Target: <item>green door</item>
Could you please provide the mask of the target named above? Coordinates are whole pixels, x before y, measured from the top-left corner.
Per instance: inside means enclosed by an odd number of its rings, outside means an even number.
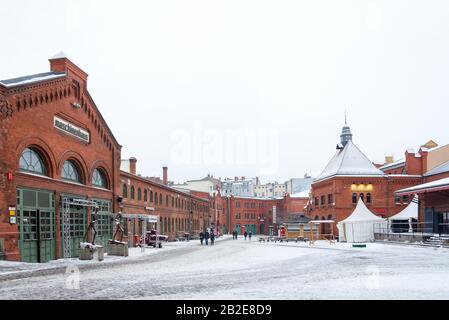
[[[69,223],[70,227],[69,241],[71,249],[71,257],[74,258],[79,257],[79,251],[80,243],[85,241],[84,237],[87,231],[87,208],[80,206],[70,205]],[[61,206],[60,210],[61,232],[60,256],[64,258],[64,246],[63,223],[63,209]],[[72,198],[86,199],[85,198],[78,196],[61,195],[61,205],[65,196]]]
[[[95,241],[95,244],[102,245],[107,253],[108,249],[109,240],[112,239],[113,220],[112,211],[112,205],[111,201],[107,200],[93,199],[98,203],[99,207],[96,226],[97,233]]]
[[[241,233],[241,225],[239,224],[236,225],[236,230],[239,236]]]
[[[257,231],[256,226],[257,225],[253,224],[251,226],[251,231],[252,235],[256,235]]]
[[[54,194],[50,192],[46,191],[26,189],[17,189],[17,212],[19,220],[19,248],[21,256],[21,260],[25,262],[45,262],[56,259],[56,250],[55,213]]]

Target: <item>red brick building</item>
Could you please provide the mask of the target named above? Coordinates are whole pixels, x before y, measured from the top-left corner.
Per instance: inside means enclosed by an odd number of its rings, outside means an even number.
[[[304,213],[308,198],[303,196],[297,197],[291,196],[287,194],[287,196],[276,198],[235,197],[237,196],[223,197],[226,201],[225,208],[229,219],[230,231],[236,230],[241,235],[245,230],[254,234],[277,234],[277,230],[278,226],[290,220],[290,216],[295,215],[299,215]]]
[[[0,251],[4,259],[34,262],[41,262],[59,258],[65,255],[77,256],[79,243],[84,240],[85,232],[91,218],[91,208],[84,204],[94,200],[100,205],[100,219],[98,229],[98,242],[104,242],[110,235],[110,214],[118,209],[118,202],[115,196],[120,191],[120,154],[121,148],[105,121],[87,89],[87,74],[62,54],[50,59],[50,72],[0,81]],[[70,215],[63,215],[64,203],[70,208]],[[69,227],[65,238],[63,228],[64,220]],[[66,203],[78,201],[76,205]]]
[[[312,183],[311,203],[308,207],[307,213],[310,218],[316,220],[333,220],[337,222],[346,219],[353,211],[361,197],[369,209],[380,216],[388,217],[401,211],[412,199],[406,196],[401,199],[395,197],[395,191],[418,184],[421,178],[419,174],[411,174],[389,175],[378,169],[362,152],[353,142],[349,126],[345,125],[340,136],[341,141],[337,146],[337,152],[322,172]],[[335,226],[334,233],[338,232]]]
[[[418,185],[400,190],[396,193],[398,197],[404,197],[402,196],[413,197],[416,193],[419,197],[419,223],[418,230],[431,234],[438,234],[449,235],[449,161],[446,162],[423,174],[422,183]]]
[[[195,235],[201,230],[209,226],[210,205],[208,197],[203,197],[194,193],[184,192],[168,186],[168,178],[167,167],[163,167],[163,176],[162,183],[158,183],[152,179],[137,175],[136,162],[136,158],[130,158],[130,172],[120,171],[120,187],[122,199],[121,210],[124,214],[129,214],[136,215],[136,217],[129,217],[125,229],[130,236],[137,235],[142,236],[144,230],[148,230],[155,226],[150,225],[144,226],[146,215],[154,215],[158,217],[159,221],[157,228],[160,233],[168,235],[171,240],[179,237],[183,237],[186,232]]]

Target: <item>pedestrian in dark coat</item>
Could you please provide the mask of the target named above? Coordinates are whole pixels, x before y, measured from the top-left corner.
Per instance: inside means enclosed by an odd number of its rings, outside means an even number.
[[[251,240],[252,234],[251,230],[248,235],[249,236],[249,240]]]
[[[244,233],[245,241],[248,235],[247,231],[245,231]]]
[[[214,232],[211,232],[210,236],[211,246],[215,245],[214,244],[215,236]]]
[[[201,245],[203,245],[204,235],[205,234],[201,231],[199,234],[200,241]]]
[[[205,240],[205,244],[208,245],[208,241],[210,237],[210,235],[208,231],[205,232],[205,238],[204,236]]]

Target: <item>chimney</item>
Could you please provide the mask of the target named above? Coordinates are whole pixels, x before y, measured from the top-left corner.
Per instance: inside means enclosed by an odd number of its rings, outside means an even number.
[[[394,162],[394,160],[393,156],[385,156],[385,164],[390,164]]]
[[[163,166],[163,183],[164,185],[168,185],[168,168],[167,166]]]
[[[61,51],[53,57],[49,59],[50,65],[50,70],[54,72],[64,72],[75,76],[85,84],[87,81],[88,74],[84,71],[72,61],[69,58],[65,53]]]
[[[245,177],[243,176],[241,177],[242,181],[245,180]]]
[[[130,164],[130,173],[134,175],[136,175],[136,165],[137,159],[135,157],[131,157],[129,160]]]
[[[236,175],[234,179],[236,181],[238,181],[238,177]]]

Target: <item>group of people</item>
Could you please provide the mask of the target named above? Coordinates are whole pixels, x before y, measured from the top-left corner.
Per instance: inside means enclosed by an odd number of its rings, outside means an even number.
[[[210,242],[211,246],[214,245],[215,238],[215,234],[211,229],[210,233],[209,230],[203,231],[205,232],[201,231],[199,234],[199,236],[201,245],[203,245],[203,242],[205,242],[205,245],[208,245],[210,238]]]
[[[244,236],[245,240],[246,240],[248,236],[250,241],[251,240],[252,234],[251,230],[249,233],[246,231],[244,232]],[[233,240],[236,240],[238,237],[238,233],[235,229],[232,233],[233,237]]]

